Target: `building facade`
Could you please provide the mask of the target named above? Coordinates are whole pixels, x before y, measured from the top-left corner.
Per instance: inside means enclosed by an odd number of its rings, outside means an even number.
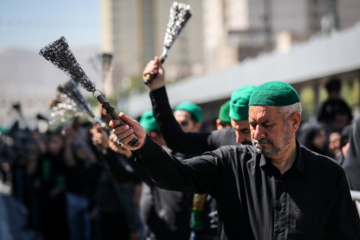
[[[169,81],[202,74],[216,72],[233,66],[249,57],[254,57],[261,53],[276,50],[283,52],[289,51],[293,44],[306,41],[314,35],[325,34],[330,34],[333,30],[351,27],[359,20],[360,12],[360,2],[355,0],[248,0],[185,0],[181,2],[190,4],[193,15],[170,50],[168,58],[165,63],[167,80]],[[160,55],[162,51],[164,35],[169,16],[169,10],[173,0],[102,0],[102,37],[103,51],[113,53],[114,57],[112,70],[105,82],[106,93],[111,94],[114,88],[128,86],[133,76],[141,76],[144,66],[156,55]]]

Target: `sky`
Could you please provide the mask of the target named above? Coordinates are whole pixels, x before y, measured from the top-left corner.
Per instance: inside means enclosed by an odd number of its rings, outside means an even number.
[[[12,49],[14,48],[33,51],[38,51],[43,47],[62,36],[66,38],[69,44],[72,48],[92,46],[100,46],[100,0],[6,0],[0,0],[0,53],[7,49]]]

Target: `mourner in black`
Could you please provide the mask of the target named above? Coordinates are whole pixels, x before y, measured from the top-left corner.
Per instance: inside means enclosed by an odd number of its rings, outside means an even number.
[[[116,127],[113,131],[126,147],[134,152],[137,157],[137,161],[148,173],[154,180],[159,187],[172,190],[208,193],[216,199],[218,204],[219,224],[219,230],[218,234],[220,239],[360,239],[360,229],[359,220],[353,207],[348,185],[343,169],[330,158],[320,155],[300,146],[296,141],[295,134],[299,127],[301,119],[301,107],[300,100],[296,92],[290,85],[280,82],[270,82],[257,87],[250,98],[249,119],[253,146],[225,146],[211,152],[207,152],[200,156],[181,161],[169,156],[163,149],[146,136],[145,130],[134,120],[121,113],[119,115],[128,125]],[[136,135],[141,143],[137,148],[131,147],[128,143]],[[111,125],[116,126],[119,122],[113,121]]]

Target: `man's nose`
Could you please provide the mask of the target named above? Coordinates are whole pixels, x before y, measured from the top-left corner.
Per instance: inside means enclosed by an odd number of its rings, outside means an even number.
[[[261,126],[256,126],[254,134],[254,139],[259,140],[262,138],[263,138],[264,134],[261,128],[259,127]]]

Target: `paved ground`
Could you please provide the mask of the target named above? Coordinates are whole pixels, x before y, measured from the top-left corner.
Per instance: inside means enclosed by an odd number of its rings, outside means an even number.
[[[34,235],[32,231],[28,231],[23,228],[25,224],[26,220],[27,212],[24,206],[17,202],[15,198],[10,194],[10,187],[4,184],[0,180],[0,240],[34,240],[33,234]]]

